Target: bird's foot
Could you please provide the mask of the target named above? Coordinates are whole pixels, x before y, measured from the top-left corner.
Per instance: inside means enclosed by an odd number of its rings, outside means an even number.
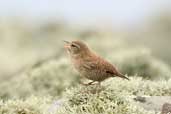
[[[87,86],[92,85],[96,85],[100,86],[102,84],[100,82],[96,83],[93,83],[96,81],[92,81],[88,83],[83,83],[81,82],[82,85]]]

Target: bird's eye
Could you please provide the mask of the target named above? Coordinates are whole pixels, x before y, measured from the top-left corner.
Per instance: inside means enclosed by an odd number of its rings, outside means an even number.
[[[77,44],[73,43],[72,42],[71,47],[75,48],[80,49],[80,46]]]
[[[73,47],[78,47],[76,45],[72,44],[70,45]]]
[[[71,47],[78,48],[79,50],[80,46],[76,44],[75,44],[71,44]]]

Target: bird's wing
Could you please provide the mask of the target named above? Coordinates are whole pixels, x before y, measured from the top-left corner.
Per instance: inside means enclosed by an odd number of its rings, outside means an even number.
[[[101,58],[97,58],[95,59],[90,59],[90,61],[84,62],[83,67],[90,70],[99,70],[103,71],[107,73],[112,73],[113,75],[116,71],[116,70],[113,66],[113,65],[106,61]]]
[[[129,80],[129,79],[118,71],[112,64],[105,60],[101,58],[102,59],[94,59],[93,61],[85,62],[83,66],[85,68],[89,70],[89,71],[92,70],[97,70],[112,76],[116,76]]]
[[[87,62],[83,64],[83,66],[84,68],[89,70],[93,70],[97,68],[97,63],[93,62]]]

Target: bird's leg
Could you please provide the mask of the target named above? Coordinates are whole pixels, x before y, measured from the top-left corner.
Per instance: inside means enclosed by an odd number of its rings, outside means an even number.
[[[98,85],[99,86],[101,86],[101,82],[99,80]]]
[[[96,81],[92,81],[87,84],[87,85],[91,85]]]
[[[93,85],[93,83],[96,81],[92,81],[86,84],[84,83],[81,83],[81,84],[86,86]]]

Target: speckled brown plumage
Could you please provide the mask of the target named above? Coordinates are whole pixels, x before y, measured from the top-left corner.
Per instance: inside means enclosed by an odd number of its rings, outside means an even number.
[[[128,78],[123,75],[110,63],[99,56],[89,49],[87,45],[80,41],[73,41],[71,42],[65,41],[66,43],[65,47],[67,50],[71,58],[72,64],[73,62],[74,67],[80,74],[82,76],[87,77],[85,78],[89,79],[93,81],[88,84],[91,84],[96,81],[100,82],[110,77],[120,77],[129,80]]]

